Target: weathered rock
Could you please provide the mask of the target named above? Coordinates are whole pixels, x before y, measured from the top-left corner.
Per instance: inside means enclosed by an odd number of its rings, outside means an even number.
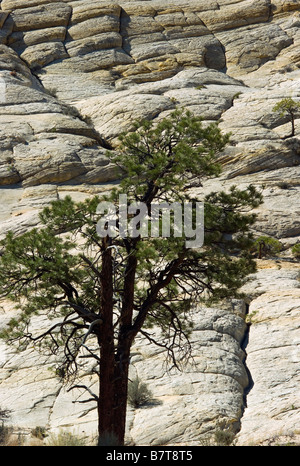
[[[86,4],[81,1],[72,1],[72,10],[71,25],[74,25],[92,18],[99,17],[107,15],[111,15],[119,18],[121,11],[121,6],[117,2],[115,3],[112,1],[107,1],[90,0],[88,8],[87,8]]]
[[[243,71],[248,73],[256,70],[267,61],[274,60],[281,51],[293,44],[293,39],[286,34],[278,25],[272,23],[268,25],[256,25],[246,26],[235,30],[218,33],[217,37],[224,46],[226,51],[227,63],[228,70],[233,77]],[[245,45],[245,36],[247,41]]]
[[[129,407],[127,439],[141,445],[179,444],[186,443],[185,436],[188,431],[190,444],[198,445],[212,431],[216,421],[237,429],[243,404],[243,391],[249,382],[243,363],[244,354],[240,346],[244,334],[245,326],[242,307],[237,302],[235,308],[221,309],[202,309],[195,315],[195,327],[192,338],[195,343],[194,352],[194,360],[184,372],[173,371],[170,373],[165,370],[165,354],[158,347],[151,345],[142,338],[138,339],[133,349],[131,369],[131,377],[138,375],[143,381],[147,382],[154,395],[153,403],[146,407],[136,410]],[[26,355],[16,355],[5,347],[2,347],[0,396],[3,404],[10,405],[12,400],[16,400],[13,422],[21,428],[50,424],[54,430],[62,425],[73,426],[81,432],[88,434],[94,433],[97,413],[93,403],[71,406],[73,397],[84,399],[84,395],[78,390],[72,395],[62,388],[49,369],[55,365],[55,360],[50,357],[42,358],[31,349],[26,351]],[[48,323],[46,318],[36,320],[32,325],[32,331],[37,325],[40,330]],[[93,377],[86,375],[84,379],[93,387]],[[2,322],[5,322],[6,313],[4,304]],[[141,428],[146,422],[148,426],[146,430]],[[207,424],[203,419],[210,419],[211,424]],[[14,389],[6,390],[12,383]],[[157,431],[158,422],[160,426],[160,435]],[[25,356],[27,363],[22,363]]]
[[[260,188],[265,202],[256,211],[258,217],[253,231],[256,236],[267,234],[282,241],[284,249],[279,258],[259,261],[259,270],[244,288],[249,309],[249,343],[243,341],[246,326],[241,308],[202,309],[195,314],[194,348],[196,365],[187,367],[184,373],[164,373],[164,353],[141,339],[137,339],[132,359],[131,376],[138,374],[154,393],[154,403],[137,410],[129,408],[127,432],[128,441],[140,444],[202,445],[207,443],[215,430],[226,427],[235,432],[240,428],[238,445],[296,442],[299,431],[299,400],[297,392],[299,353],[299,265],[291,255],[290,247],[300,241],[299,206],[300,152],[299,148],[300,120],[296,120],[295,138],[286,138],[290,132],[290,120],[273,112],[274,105],[287,96],[299,101],[300,0],[199,0],[97,1],[2,0],[0,7],[0,238],[9,230],[22,233],[39,224],[39,210],[52,201],[69,194],[76,200],[108,191],[120,174],[106,156],[106,138],[114,145],[120,132],[130,130],[134,118],[161,119],[177,106],[183,106],[202,116],[205,122],[221,119],[221,130],[232,133],[230,146],[219,156],[224,169],[221,178],[208,180],[194,193],[201,198],[211,190],[228,189],[233,184],[244,187],[251,183]],[[72,404],[75,398],[85,398],[80,392],[67,392],[48,369],[56,361],[38,356],[32,348],[24,355],[18,355],[1,343],[0,350],[0,408],[13,407],[12,422],[24,429],[40,425],[55,430],[62,426],[92,434],[96,433],[96,412],[92,404]],[[5,302],[1,311],[0,326],[4,324],[15,311]],[[86,374],[82,379],[93,387],[95,381]],[[33,322],[39,328],[46,324],[44,319]]]
[[[269,0],[240,0],[236,2],[227,2],[222,5],[219,1],[220,7],[213,14],[209,11],[201,13],[201,17],[204,22],[211,31],[222,31],[230,29],[237,29],[243,26],[247,26],[254,23],[255,24],[268,21],[270,13],[270,4]]]
[[[277,282],[278,289],[263,294],[251,303],[249,311],[249,316],[251,323],[249,342],[247,346],[247,367],[251,374],[252,382],[247,398],[247,405],[242,420],[241,430],[238,436],[238,445],[265,444],[275,445],[293,443],[299,444],[299,395],[298,391],[299,383],[300,340],[299,323],[300,289],[285,289],[285,283],[283,279],[281,285]]]
[[[58,41],[56,42],[52,42],[49,44],[39,44],[27,47],[25,51],[20,55],[23,60],[32,68],[39,68],[48,64],[58,59],[63,59],[69,56],[68,55],[62,42]]]
[[[91,52],[98,50],[114,48],[120,48],[122,45],[122,38],[118,32],[108,32],[94,35],[86,38],[71,42],[66,44],[66,48],[69,56],[71,57],[79,55],[84,55]]]
[[[191,338],[194,343],[193,362],[181,373],[175,370],[168,374],[164,369],[165,356],[162,350],[138,338],[133,351],[131,374],[132,378],[139,376],[141,380],[146,381],[154,396],[153,404],[132,413],[128,433],[134,441],[142,445],[184,444],[186,434],[189,438],[189,445],[198,445],[211,435],[210,430],[218,418],[220,424],[229,425],[234,429],[238,428],[240,412],[243,402],[243,392],[248,383],[248,379],[243,362],[244,355],[240,347],[244,335],[245,327],[242,308],[238,305],[232,309],[199,309],[195,316],[195,327]],[[208,424],[200,420],[206,418],[210,420]],[[193,405],[189,404],[194,397],[196,401]],[[147,423],[147,430],[141,427]],[[161,427],[157,433],[157,425]]]
[[[37,4],[40,2],[35,2],[36,6],[20,9],[12,10],[11,15],[14,24],[13,31],[27,31],[44,28],[59,26],[67,26],[71,12],[71,7],[67,4],[63,2],[57,2]],[[5,3],[2,7],[6,8]]]
[[[90,36],[94,36],[102,33],[111,32],[119,32],[119,15],[115,14],[111,14],[89,19],[85,21],[81,22],[69,27],[68,32],[68,38],[75,40],[82,39]]]
[[[52,27],[36,30],[25,32],[15,32],[10,35],[8,39],[8,45],[12,47],[15,50],[23,50],[27,47],[42,43],[46,43],[54,41],[64,41],[66,33],[66,28],[61,26],[56,27]]]
[[[242,84],[217,71],[204,68],[194,69],[179,72],[176,76],[158,82],[146,83],[121,91],[83,101],[76,104],[81,113],[92,120],[98,132],[108,139],[115,139],[121,132],[130,130],[133,120],[153,118],[176,107],[176,105],[182,106],[191,110],[196,114],[207,120],[217,120],[231,106],[234,95],[242,88]]]

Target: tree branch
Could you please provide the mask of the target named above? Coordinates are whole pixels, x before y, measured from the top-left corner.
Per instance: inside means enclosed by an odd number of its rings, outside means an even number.
[[[65,326],[70,324],[74,326],[78,329],[82,328],[86,328],[86,326],[85,325],[76,323],[74,319],[68,319],[70,320],[65,320],[62,322],[57,323],[50,328],[48,330],[36,337],[33,337],[31,332],[25,336],[30,339],[32,341],[36,341],[41,340],[47,336],[48,335],[52,335],[53,332],[58,328],[62,328]],[[78,317],[74,318],[78,320]]]
[[[176,273],[180,264],[184,261],[184,253],[180,253],[178,258],[169,263],[165,269],[161,271],[158,277],[156,284],[149,289],[149,293],[143,304],[141,305],[140,310],[130,331],[132,342],[136,334],[141,330],[149,310],[157,301],[157,297],[160,290],[164,288],[169,284]]]
[[[100,318],[91,323],[86,334],[85,335],[82,342],[80,346],[84,346],[85,348],[85,343],[88,337],[92,332],[93,331],[93,327],[98,324],[103,324],[103,320]]]
[[[95,394],[85,385],[78,385],[78,384],[69,388],[67,391],[68,392],[76,388],[83,389],[87,391],[92,397],[92,399],[81,401],[73,401],[73,403],[77,402],[81,403],[85,403],[90,401],[94,401],[98,402],[99,401],[99,397]]]

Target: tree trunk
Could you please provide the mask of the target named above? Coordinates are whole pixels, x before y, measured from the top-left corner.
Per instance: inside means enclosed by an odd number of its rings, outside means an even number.
[[[114,383],[114,349],[110,343],[110,341],[102,341],[100,349],[100,357],[99,386],[98,413],[98,430],[99,438],[103,438],[107,435],[115,434],[115,429],[113,420],[114,418],[114,389],[113,391]],[[107,339],[105,340],[110,340],[108,335]]]
[[[128,389],[129,358],[130,356],[130,345],[125,343],[124,347],[121,348],[114,357],[114,349],[104,335],[104,340],[101,346],[100,356],[101,360],[100,365],[100,378],[99,376],[100,388],[98,406],[99,434],[99,438],[111,437],[116,441],[116,445],[123,446],[124,442],[126,426],[127,397]]]
[[[103,253],[102,257],[103,261],[101,275],[101,311],[103,322],[98,336],[98,340],[100,348],[99,392],[98,409],[98,430],[99,438],[109,435],[115,434],[114,417],[114,409],[115,397],[114,393],[115,365],[115,350],[114,339],[113,316],[113,269],[111,249],[106,249]]]
[[[126,425],[127,402],[128,388],[129,364],[130,350],[129,344],[128,347],[122,349],[121,354],[121,359],[118,354],[115,369],[115,381],[114,392],[115,396],[114,417],[115,433],[117,437],[119,444],[123,446],[125,437]]]
[[[291,136],[292,137],[294,137],[295,133],[295,118],[293,113],[291,116],[292,131]]]
[[[101,312],[103,321],[98,339],[100,348],[99,392],[98,407],[98,430],[99,438],[103,439],[108,437],[115,440],[117,445],[123,445],[125,435],[128,381],[129,363],[131,341],[128,336],[131,329],[133,305],[134,285],[136,262],[135,257],[130,259],[127,268],[127,273],[125,281],[125,289],[121,314],[117,348],[115,346],[115,341],[113,317],[113,259],[111,253],[111,249],[107,249],[103,252],[102,259],[101,284]]]
[[[115,360],[115,383],[114,390],[115,394],[114,421],[116,428],[117,437],[120,445],[124,444],[125,431],[126,427],[127,396],[128,392],[128,382],[130,355],[130,351],[132,342],[130,335],[132,331],[133,304],[134,300],[134,289],[137,260],[134,254],[128,258],[128,260],[125,274],[123,300],[120,318],[120,325],[118,339],[117,350]]]

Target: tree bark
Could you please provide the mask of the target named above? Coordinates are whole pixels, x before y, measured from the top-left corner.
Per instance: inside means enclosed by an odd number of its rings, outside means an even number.
[[[120,353],[116,355],[115,376],[115,380],[114,393],[115,397],[114,416],[115,434],[118,440],[119,445],[123,445],[125,436],[126,428],[127,399],[128,391],[129,362],[130,352],[130,344],[125,344]]]
[[[103,253],[103,261],[101,275],[101,310],[103,322],[98,336],[98,340],[100,348],[99,392],[98,407],[98,430],[99,438],[105,435],[115,434],[114,417],[114,383],[115,373],[114,375],[115,359],[114,332],[113,325],[113,269],[111,249],[106,249]]]
[[[132,325],[134,298],[134,289],[136,273],[137,261],[136,256],[134,255],[129,256],[125,273],[123,299],[120,320],[120,324],[115,362],[115,385],[114,390],[115,392],[114,423],[116,427],[117,437],[121,445],[123,445],[124,441],[126,426],[127,397],[128,389],[129,364],[130,360],[130,353],[132,341],[129,336],[132,331]]]
[[[103,253],[102,260],[101,283],[101,307],[103,322],[101,326],[101,333],[98,339],[100,348],[99,395],[98,406],[99,438],[108,435],[112,435],[116,441],[118,445],[123,445],[125,436],[128,383],[129,363],[131,343],[129,336],[131,330],[132,322],[134,291],[135,276],[137,260],[134,255],[129,258],[125,275],[123,300],[120,318],[120,325],[117,344],[115,346],[115,341],[113,315],[113,259],[111,253],[111,249],[106,249]]]
[[[291,118],[292,130],[291,137],[294,137],[295,133],[295,119],[294,114],[291,114]]]

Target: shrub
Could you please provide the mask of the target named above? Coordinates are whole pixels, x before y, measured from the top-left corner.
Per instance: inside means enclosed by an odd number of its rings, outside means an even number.
[[[259,258],[273,256],[278,254],[282,249],[282,245],[280,241],[276,239],[266,236],[260,236],[254,242],[252,250],[255,255]]]
[[[137,408],[147,403],[151,400],[153,395],[152,394],[145,383],[143,383],[137,376],[136,378],[130,381],[129,380],[128,391],[128,401],[131,406],[135,408]]]
[[[12,428],[10,427],[5,426],[3,422],[0,425],[0,445],[3,446],[8,444],[11,436],[12,434]]]
[[[282,189],[286,189],[286,190],[290,188],[290,186],[288,182],[282,181],[283,182],[279,182],[277,185],[278,187]]]
[[[6,421],[9,417],[10,415],[10,411],[7,409],[1,409],[0,407],[0,421],[2,422]]]
[[[12,432],[12,428],[10,427],[5,426],[5,422],[9,417],[9,415],[10,411],[6,409],[1,409],[0,407],[0,423],[1,421],[0,428],[0,445],[7,445],[11,436]]]
[[[228,430],[219,430],[215,432],[214,437],[215,442],[217,446],[229,446],[233,443],[235,436],[236,435],[232,432]]]
[[[285,139],[289,137],[293,137],[295,134],[295,119],[298,114],[299,116],[300,108],[300,103],[295,101],[291,98],[284,98],[273,107],[273,111],[280,114],[281,117],[288,116],[286,117],[290,120],[292,127],[291,135],[285,136],[284,140]]]
[[[38,426],[34,428],[31,431],[32,436],[38,438],[38,439],[42,440],[47,436],[45,427]]]
[[[292,248],[292,253],[294,256],[295,257],[298,259],[300,259],[300,243],[295,244]]]
[[[71,433],[72,432],[65,432],[61,430],[56,434],[52,433],[49,437],[47,443],[48,446],[86,446],[86,440],[81,437]]]

